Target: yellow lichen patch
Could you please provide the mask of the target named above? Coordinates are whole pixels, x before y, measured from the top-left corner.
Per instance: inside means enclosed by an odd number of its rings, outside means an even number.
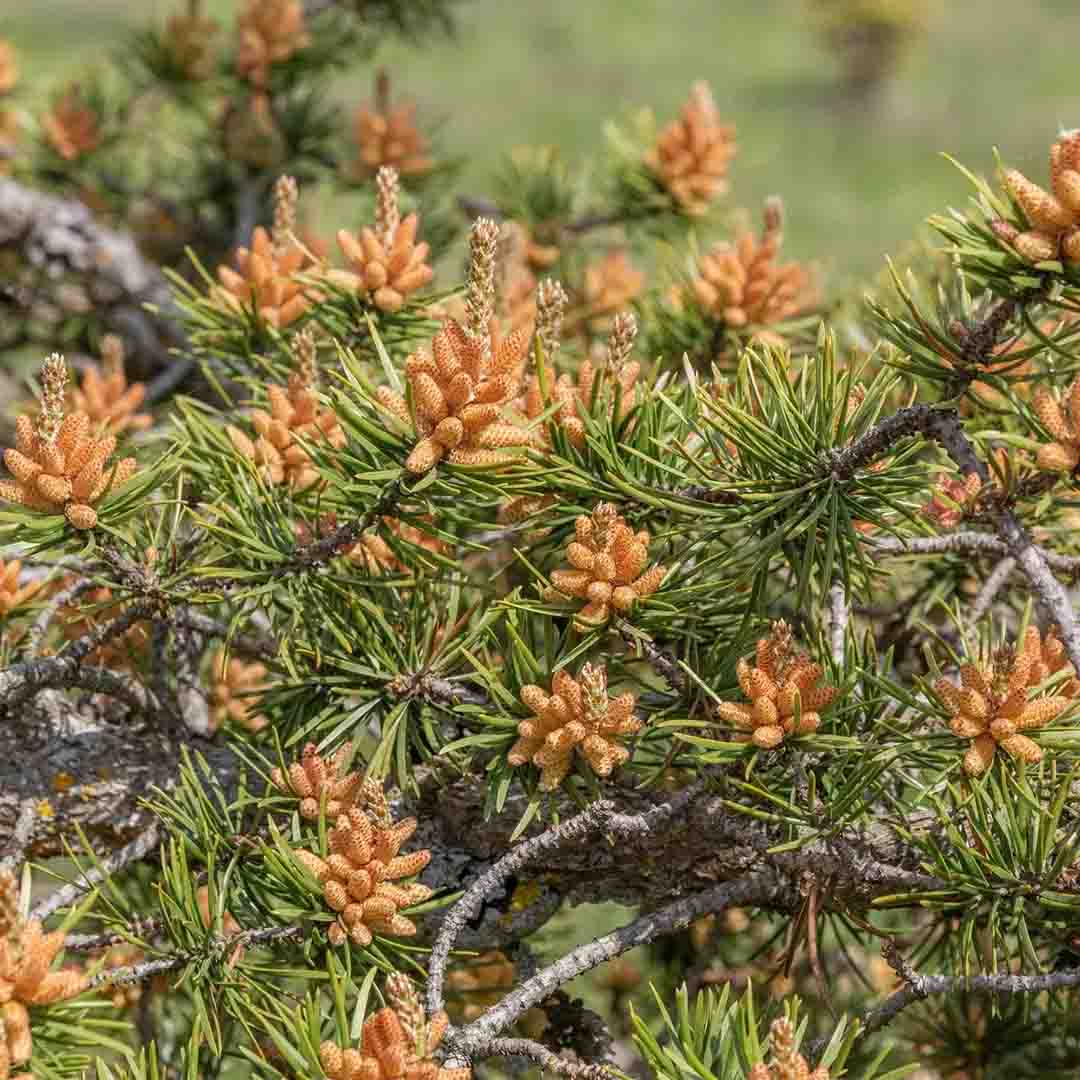
[[[0,498],[45,513],[63,513],[71,525],[78,529],[92,529],[97,523],[97,513],[93,506],[107,491],[124,483],[136,472],[135,458],[126,458],[112,465],[109,461],[116,447],[116,436],[93,437],[90,433],[90,421],[85,413],[77,412],[65,416],[64,403],[68,374],[64,358],[54,353],[43,365],[43,386],[42,409],[36,425],[26,413],[16,418],[16,447],[5,451],[4,462],[15,481],[0,483]]]
[[[416,431],[420,437],[406,461],[406,469],[415,474],[425,473],[444,459],[451,464],[490,467],[506,463],[502,451],[528,445],[532,441],[529,433],[503,419],[503,410],[518,389],[530,335],[520,331],[513,332],[498,344],[471,335],[452,318],[432,340],[430,351],[417,351],[406,360],[406,371],[416,415]],[[410,427],[412,422],[405,400],[386,386],[377,391],[380,405]]]
[[[64,772],[58,772],[53,779],[52,786],[54,791],[61,794],[66,792],[72,788],[76,783],[75,779],[70,773]]]
[[[1042,760],[1043,750],[1024,732],[1036,730],[1061,715],[1080,695],[1080,682],[1061,641],[1051,632],[1044,640],[1036,627],[1029,627],[1018,650],[1007,646],[994,651],[987,665],[968,663],[961,667],[961,684],[959,688],[943,677],[935,683],[935,690],[950,714],[950,729],[959,737],[972,740],[963,760],[964,770],[970,775],[981,775],[991,766],[999,746],[1012,756],[1030,764]],[[1070,676],[1053,695],[1032,691],[1048,678],[1063,670],[1070,671]]]
[[[540,686],[528,685],[522,688],[521,699],[535,715],[519,724],[519,737],[509,753],[508,760],[513,765],[534,764],[541,769],[540,789],[548,791],[556,788],[570,771],[576,753],[584,758],[597,775],[605,777],[629,758],[629,752],[621,743],[622,738],[639,732],[642,722],[634,715],[635,695],[628,693],[612,698],[608,696],[606,670],[586,662],[576,681],[562,669],[554,674],[550,696]]]
[[[600,503],[591,515],[580,515],[575,522],[575,539],[569,543],[565,553],[571,568],[554,570],[551,575],[552,585],[543,592],[546,600],[577,599],[586,601],[575,617],[575,625],[584,632],[609,620],[613,612],[628,613],[639,598],[650,596],[656,591],[667,571],[665,567],[656,564],[647,570],[649,535],[644,529],[636,532],[628,526],[612,503]]]
[[[413,817],[394,823],[386,816],[369,815],[357,805],[339,816],[328,837],[330,853],[326,861],[307,850],[296,851],[297,858],[322,885],[325,901],[339,916],[328,932],[331,942],[336,945],[343,944],[347,938],[361,946],[371,944],[374,932],[395,936],[413,936],[417,926],[399,911],[430,897],[432,890],[418,883],[400,885],[394,883],[419,873],[430,859],[431,851],[423,850],[405,855],[399,854],[400,848],[416,829],[417,821]],[[375,810],[385,813],[385,802]]]
[[[836,687],[818,686],[823,673],[822,667],[804,654],[794,652],[791,631],[784,621],[774,623],[770,636],[758,640],[754,665],[742,657],[737,663],[736,672],[741,690],[749,700],[748,704],[721,702],[717,705],[717,716],[744,732],[742,736],[763,749],[771,749],[782,743],[785,737],[795,734],[808,734],[817,730],[821,721],[820,713],[832,703],[837,693]]]
[[[710,203],[727,190],[727,175],[730,162],[736,153],[735,127],[722,124],[708,82],[694,83],[689,99],[682,109],[680,118],[668,124],[661,132],[655,145],[645,154],[645,163],[661,185],[669,192],[685,213],[695,216],[705,214]]]

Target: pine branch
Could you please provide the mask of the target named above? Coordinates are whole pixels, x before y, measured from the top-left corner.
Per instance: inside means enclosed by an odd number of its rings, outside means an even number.
[[[467,922],[476,917],[484,900],[500,889],[504,881],[540,856],[548,854],[598,831],[607,831],[616,836],[647,834],[666,822],[704,789],[705,781],[701,779],[668,801],[638,815],[618,814],[612,801],[601,800],[571,819],[521,843],[500,859],[488,871],[477,878],[445,916],[429,958],[429,976],[427,990],[427,1008],[430,1015],[443,1010],[443,985],[447,960],[455,942]]]
[[[961,425],[957,412],[953,409],[916,405],[901,410],[877,424],[874,428],[845,448],[833,451],[829,463],[833,478],[839,483],[851,481],[858,469],[868,466],[902,440],[918,433],[939,443],[963,475],[977,474],[985,488],[991,484],[989,469],[977,456]],[[1074,666],[1080,672],[1080,634],[1069,597],[1010,508],[1001,507],[996,516],[998,534],[1006,549],[1024,572],[1032,589],[1057,623],[1062,641]]]
[[[830,644],[832,660],[839,666],[843,664],[845,649],[845,637],[850,615],[845,589],[842,584],[833,584],[829,594],[831,619],[830,626]]]
[[[522,1057],[534,1063],[544,1072],[577,1080],[609,1080],[614,1071],[607,1065],[575,1062],[556,1054],[540,1043],[526,1038],[493,1038],[486,1041],[478,1041],[470,1045],[477,1061],[495,1056]]]
[[[216,936],[210,939],[210,949],[180,953],[124,967],[103,970],[89,980],[88,989],[95,989],[105,986],[132,984],[155,976],[184,968],[194,961],[208,956],[211,950],[233,950],[281,942],[298,941],[303,935],[303,927],[295,925],[252,929],[230,936]]]
[[[177,364],[168,354],[171,348],[186,352],[189,345],[182,331],[169,283],[160,270],[141,255],[131,237],[98,224],[86,204],[37,191],[0,176],[0,250],[11,250],[19,265],[37,269],[36,286],[48,290],[73,280],[80,281],[94,300],[96,315],[107,328],[137,347],[143,367],[163,368],[163,376]],[[28,300],[21,292],[15,302],[17,308],[34,305],[41,297],[33,296]]]
[[[1016,565],[1016,560],[1011,556],[1005,556],[996,565],[981,587],[971,610],[970,621],[976,625],[990,609],[999,592],[1006,584]]]
[[[990,534],[976,531],[960,531],[929,537],[890,537],[872,538],[867,541],[873,552],[886,555],[961,553],[985,554],[1003,557],[1008,555],[1008,547],[1002,540]],[[1049,567],[1073,575],[1080,574],[1080,556],[1066,556],[1042,548],[1038,549]]]
[[[451,1051],[471,1060],[477,1056],[476,1046],[505,1029],[528,1010],[537,1005],[566,982],[634,948],[683,929],[700,917],[735,906],[774,907],[794,907],[799,892],[778,874],[764,871],[739,880],[725,883],[673,903],[657,912],[645,915],[611,933],[578,947],[541,971],[462,1030],[449,1030],[445,1039]]]

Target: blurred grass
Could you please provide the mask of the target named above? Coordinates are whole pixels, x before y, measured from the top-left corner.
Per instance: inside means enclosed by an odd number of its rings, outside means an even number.
[[[995,144],[1009,162],[1044,177],[1046,150],[1057,128],[1076,123],[1080,105],[1072,48],[1080,33],[1080,6],[1069,0],[935,2],[929,33],[915,44],[877,104],[862,108],[840,95],[838,63],[814,32],[804,0],[675,0],[517,0],[462,0],[457,38],[433,40],[418,49],[395,41],[376,58],[427,112],[445,117],[445,146],[469,157],[465,184],[478,195],[501,152],[521,142],[558,142],[569,156],[602,152],[604,120],[650,104],[662,119],[674,113],[694,78],[709,78],[723,113],[738,125],[740,149],[734,172],[733,201],[755,209],[766,194],[781,192],[788,206],[788,251],[821,261],[835,284],[877,273],[884,254],[904,249],[926,215],[967,199],[966,181],[939,154],[945,150],[981,171],[991,170]],[[127,0],[39,0],[0,18],[0,33],[16,42],[29,81],[53,80],[78,73],[121,42],[123,29],[148,18],[162,18],[179,0],[132,4]],[[357,102],[369,96],[371,70],[356,70],[338,85],[342,102]],[[229,20],[234,0],[210,0],[214,12]]]

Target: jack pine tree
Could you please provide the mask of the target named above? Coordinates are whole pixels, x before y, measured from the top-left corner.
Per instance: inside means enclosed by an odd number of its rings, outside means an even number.
[[[339,65],[370,62],[381,39],[446,26],[449,0],[244,0],[229,26],[192,0],[135,38],[119,71],[58,90],[32,130],[0,133],[18,179],[0,179],[0,244],[0,292],[13,334],[101,357],[74,381],[60,351],[47,356],[5,448],[0,526],[0,1079],[246,1077],[352,1080],[457,1080],[519,1067],[597,1080],[630,1055],[656,1080],[734,1080],[1073,1075],[1079,1070],[1080,902],[1080,638],[1072,596],[1080,565],[1077,535],[1080,141],[1068,132],[1050,145],[1048,179],[1009,169],[976,185],[970,208],[933,218],[946,258],[899,268],[851,320],[833,324],[821,274],[781,255],[783,203],[769,199],[759,235],[728,213],[740,192],[733,117],[702,81],[664,124],[617,133],[595,161],[567,161],[553,148],[518,149],[492,166],[490,199],[460,191],[453,156],[401,79],[374,69],[375,98],[339,115],[327,90]],[[162,132],[146,119],[167,102],[201,150],[169,171],[150,166]],[[308,224],[320,186],[349,200],[333,246]],[[26,70],[0,41],[0,98],[17,92]],[[597,904],[618,905],[621,926],[601,926]],[[44,243],[60,220],[70,247]],[[588,977],[588,1005],[566,987]],[[657,237],[683,262],[655,258]]]

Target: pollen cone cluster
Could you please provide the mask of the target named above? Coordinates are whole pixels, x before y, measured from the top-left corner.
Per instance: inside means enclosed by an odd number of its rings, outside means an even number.
[[[1041,446],[1037,455],[1037,462],[1040,468],[1052,472],[1072,472],[1080,463],[1080,378],[1076,378],[1067,392],[1063,408],[1048,389],[1040,387],[1034,395],[1033,405],[1036,415],[1055,441]]]
[[[15,923],[0,938],[0,1077],[8,1077],[12,1066],[28,1061],[33,1051],[28,1006],[48,1005],[77,995],[86,988],[86,976],[82,971],[71,969],[49,971],[63,945],[65,936],[62,931],[44,932],[40,922],[34,920]]]
[[[378,218],[375,229],[366,225],[355,235],[343,229],[337,232],[337,242],[350,267],[348,271],[334,270],[326,274],[330,280],[347,288],[368,294],[376,307],[385,312],[396,312],[402,308],[407,298],[430,283],[434,273],[426,261],[430,249],[428,244],[416,242],[419,220],[416,212],[399,221],[397,175],[393,169],[383,167],[378,174],[379,194]]]
[[[92,427],[117,436],[126,431],[143,431],[152,425],[152,415],[137,412],[145,396],[145,385],[140,382],[129,384],[124,369],[124,347],[121,339],[113,335],[106,335],[101,344],[101,365],[88,368],[83,376],[81,385],[72,392],[72,403],[75,410],[83,412],[89,417]]]
[[[109,463],[117,443],[115,436],[92,437],[90,420],[85,413],[75,412],[65,416],[64,409],[67,381],[67,369],[63,358],[54,353],[45,363],[42,371],[43,393],[41,413],[36,425],[26,413],[16,418],[16,448],[4,451],[4,462],[15,481],[0,483],[0,499],[48,513],[63,513],[71,525],[78,529],[93,529],[97,522],[97,513],[93,506],[106,492],[125,483],[135,473],[136,461],[132,457]]]
[[[607,346],[605,362],[599,370],[588,356],[582,362],[575,379],[567,372],[556,377],[545,367],[545,384],[551,397],[544,396],[539,376],[530,376],[523,404],[524,411],[529,420],[536,420],[548,410],[553,402],[559,404],[551,419],[565,431],[571,444],[581,450],[586,444],[586,428],[582,416],[593,408],[594,397],[605,384],[618,387],[618,418],[622,419],[635,407],[637,400],[637,382],[641,369],[640,362],[628,360],[638,328],[632,315],[620,313],[615,320]],[[610,416],[615,409],[615,393],[607,401],[607,411]]]
[[[754,1066],[747,1075],[747,1080],[830,1080],[829,1069],[824,1066],[819,1066],[812,1071],[803,1055],[795,1050],[795,1031],[790,1021],[785,1018],[779,1018],[771,1024],[770,1039],[771,1064],[760,1063]]]
[[[530,335],[520,331],[511,332],[497,346],[471,335],[457,321],[449,319],[432,340],[430,353],[420,350],[406,360],[406,377],[410,386],[420,438],[405,463],[409,472],[423,474],[443,459],[454,465],[497,466],[506,460],[500,451],[530,444],[530,434],[501,418],[505,407],[519,386]],[[386,386],[378,389],[378,400],[387,410],[407,424],[412,424],[405,400]]]
[[[175,13],[167,19],[163,40],[177,70],[187,79],[193,82],[201,81],[210,77],[214,69],[214,54],[213,41],[221,27],[217,21],[207,18],[200,13],[198,3],[189,4],[189,11]]]
[[[785,621],[774,622],[771,635],[758,641],[753,665],[744,657],[737,662],[736,672],[741,690],[749,700],[748,704],[722,702],[717,705],[717,714],[723,720],[748,733],[750,741],[764,749],[776,748],[788,735],[813,733],[821,724],[820,712],[831,704],[837,693],[836,688],[818,685],[824,670],[806,655],[794,652],[791,631]]]
[[[304,443],[324,444],[336,450],[345,446],[347,439],[334,411],[320,407],[315,384],[314,362],[298,355],[298,361],[288,380],[287,389],[273,384],[266,388],[271,411],[252,410],[251,419],[258,437],[254,441],[240,429],[230,425],[227,431],[234,448],[257,466],[265,481],[272,485],[286,483],[293,491],[304,492],[319,482],[319,474]]]
[[[311,255],[296,239],[298,188],[293,177],[281,176],[274,186],[274,224],[272,234],[260,225],[253,230],[250,248],[239,246],[235,254],[236,269],[222,265],[218,267],[219,284],[210,296],[221,308],[238,312],[253,309],[265,324],[279,329],[289,326],[299,318],[318,297],[298,279],[298,275],[310,268]]]
[[[454,1020],[469,1022],[476,1019],[505,996],[514,986],[516,975],[514,964],[504,952],[496,950],[479,955],[446,972],[447,1009]],[[531,1008],[520,1017],[516,1024],[519,1031],[528,1038],[539,1039],[550,1023],[545,1011],[539,1008]]]
[[[19,70],[15,50],[10,41],[0,38],[0,95],[8,94],[14,89],[19,80]]]
[[[713,200],[726,192],[729,163],[736,153],[735,127],[720,123],[719,114],[707,82],[697,82],[692,88],[689,100],[682,108],[680,119],[670,123],[661,132],[654,147],[645,154],[646,165],[687,214],[695,216],[704,214]]]
[[[6,561],[0,559],[0,616],[7,614],[31,600],[43,583],[39,580],[31,581],[24,585],[20,585],[21,561],[17,559]]]
[[[611,250],[600,260],[589,263],[585,268],[583,287],[587,317],[591,328],[595,330],[603,330],[611,316],[625,308],[642,293],[646,279],[645,274],[634,266],[626,249],[619,248]]]
[[[370,574],[408,572],[411,568],[385,538],[376,529],[365,533],[347,555],[350,560],[364,566]],[[447,544],[435,536],[415,526],[392,517],[383,517],[382,529],[387,531],[396,539],[408,544],[436,554],[441,554],[450,550]]]
[[[328,1080],[470,1080],[471,1068],[443,1068],[432,1056],[440,1044],[448,1024],[446,1012],[440,1012],[428,1019],[414,992],[411,998],[405,998],[398,988],[402,976],[391,976],[387,983],[387,995],[394,1004],[378,1011],[363,1024],[360,1049],[345,1049],[328,1040],[320,1046],[320,1062]]]
[[[237,73],[257,88],[264,89],[268,83],[272,66],[286,61],[311,42],[306,32],[302,0],[247,0],[237,17]]]
[[[305,267],[309,260],[306,251],[295,241],[282,249],[276,249],[269,233],[261,225],[253,230],[251,247],[238,246],[235,255],[236,269],[223,265],[218,267],[219,286],[214,295],[221,306],[237,312],[253,308],[267,325],[280,329],[289,326],[307,310],[313,297],[306,295],[304,286],[296,277]]]
[[[1040,762],[1043,750],[1023,732],[1037,729],[1056,718],[1080,696],[1080,684],[1060,640],[1052,632],[1043,640],[1037,628],[1029,627],[1018,650],[1005,647],[994,652],[989,665],[966,664],[961,669],[961,686],[957,687],[944,678],[938,680],[934,688],[951,715],[950,726],[956,736],[973,740],[963,759],[964,770],[970,775],[982,775],[992,764],[998,746],[1013,756],[1029,763]],[[1063,668],[1070,670],[1070,676],[1052,695],[1042,694],[1029,695],[1029,691]]]
[[[327,819],[336,820],[343,814],[357,806],[384,807],[384,798],[381,786],[372,778],[365,780],[361,773],[344,771],[350,751],[348,743],[328,759],[319,754],[315,743],[307,743],[303,749],[300,761],[292,763],[284,773],[279,767],[272,770],[271,779],[278,788],[287,794],[295,795],[300,801],[299,810],[302,816],[310,820],[318,820],[324,800]],[[376,812],[376,818],[386,814]]]
[[[515,977],[515,965],[502,951],[491,951],[478,956],[447,973],[446,980],[447,989],[464,998],[464,1004],[459,1003],[451,1010],[456,1019],[463,1019],[467,1022],[477,1018],[514,986]]]
[[[213,680],[211,684],[210,705],[211,729],[216,731],[229,719],[252,733],[263,729],[268,722],[267,718],[258,712],[257,692],[266,688],[267,668],[261,663],[244,661],[234,656],[226,659],[225,650],[217,650],[212,661]]]
[[[73,83],[57,98],[49,112],[41,118],[41,128],[46,139],[58,155],[67,161],[73,161],[96,149],[101,142],[100,119],[78,84]]]
[[[942,528],[950,529],[956,527],[974,507],[982,486],[980,477],[975,473],[968,473],[963,478],[951,477],[944,473],[939,475],[938,482],[931,499],[922,509],[922,514]]]
[[[297,857],[322,885],[326,902],[339,916],[328,932],[331,942],[339,946],[348,938],[361,947],[370,944],[375,932],[393,936],[414,936],[416,925],[399,911],[430,897],[432,890],[418,883],[400,885],[394,883],[419,873],[428,863],[431,853],[426,849],[406,855],[398,854],[402,845],[415,831],[418,822],[412,817],[393,824],[385,813],[385,802],[381,802],[370,815],[358,806],[352,806],[339,816],[328,837],[330,854],[325,861],[309,851],[296,851]]]
[[[742,228],[733,243],[721,242],[700,258],[697,276],[691,282],[690,287],[695,301],[702,311],[734,328],[774,324],[798,315],[814,303],[815,292],[811,276],[803,266],[795,262],[780,264],[778,260],[783,238],[783,212],[780,200],[772,197],[765,205],[763,230],[760,239],[748,228]]]
[[[1050,192],[1044,190],[1015,168],[1003,171],[1003,182],[1007,191],[1019,206],[1030,228],[1021,232],[1001,221],[994,230],[1024,258],[1032,262],[1062,258],[1070,262],[1080,262],[1080,131],[1072,131],[1062,135],[1051,147],[1049,164]]]
[[[522,688],[521,699],[535,716],[518,724],[519,737],[508,755],[509,762],[516,766],[531,763],[541,768],[540,789],[548,791],[557,788],[572,767],[575,751],[583,757],[598,776],[605,777],[629,758],[629,751],[617,741],[640,730],[641,721],[634,716],[635,696],[629,692],[614,698],[608,696],[606,670],[586,662],[576,681],[562,669],[554,674],[550,697],[540,686],[528,685]]]
[[[569,543],[566,553],[570,568],[554,570],[551,575],[552,585],[543,593],[546,600],[578,599],[586,601],[575,617],[575,624],[582,632],[609,621],[613,610],[622,613],[629,612],[638,598],[653,595],[666,573],[666,567],[655,565],[647,570],[649,535],[645,529],[635,533],[626,523],[612,503],[600,503],[591,515],[580,515],[575,522],[575,539]]]
[[[360,179],[373,175],[383,166],[393,167],[403,178],[421,176],[431,171],[435,163],[428,151],[428,141],[418,128],[415,121],[416,106],[414,102],[403,101],[391,107],[389,76],[381,70],[377,75],[374,101],[357,109],[353,122],[353,137],[357,147],[357,157],[348,170],[353,178]]]

